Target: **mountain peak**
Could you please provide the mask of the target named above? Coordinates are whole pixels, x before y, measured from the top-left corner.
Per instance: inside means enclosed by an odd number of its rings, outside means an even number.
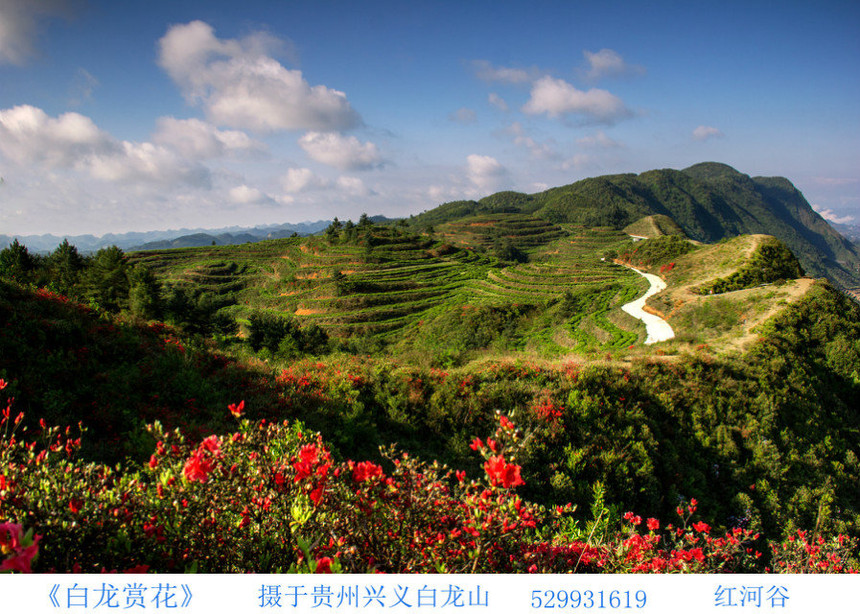
[[[727,164],[715,162],[704,162],[696,164],[685,169],[681,172],[700,180],[708,180],[727,177],[732,177],[736,178],[746,176]]]

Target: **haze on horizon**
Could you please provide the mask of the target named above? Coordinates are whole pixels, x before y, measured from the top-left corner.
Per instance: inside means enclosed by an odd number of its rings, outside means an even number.
[[[370,2],[360,3],[299,1],[277,6],[263,0],[191,2],[0,0],[0,234],[76,234],[261,225],[339,217],[357,219],[361,213],[407,216],[452,200],[481,197],[504,188],[531,193],[594,175],[685,167],[705,160],[721,161],[751,175],[782,175],[793,181],[825,219],[860,223],[860,38],[860,6],[850,2],[799,3],[729,2],[711,6],[657,2],[638,7],[622,2]]]

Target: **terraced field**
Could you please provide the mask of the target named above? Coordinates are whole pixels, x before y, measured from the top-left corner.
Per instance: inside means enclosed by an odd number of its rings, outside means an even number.
[[[284,239],[244,245],[140,252],[132,255],[132,260],[149,266],[166,284],[194,285],[219,296],[232,298],[231,315],[244,323],[253,311],[266,311],[320,325],[335,337],[368,336],[403,337],[425,320],[462,305],[540,305],[548,315],[536,318],[526,337],[529,346],[544,352],[561,353],[598,347],[625,347],[642,335],[639,322],[625,320],[618,307],[644,289],[641,279],[623,267],[601,260],[602,253],[628,243],[629,237],[617,231],[569,226],[564,228],[524,216],[499,215],[471,218],[465,229],[488,228],[496,230],[468,232],[466,244],[454,245],[451,223],[442,235],[446,241],[392,227],[376,227],[338,236]],[[480,241],[496,236],[513,236],[530,251],[531,262],[511,266],[485,253]],[[553,312],[576,303],[576,310],[560,324]]]
[[[472,216],[441,225],[437,230],[438,234],[448,240],[460,245],[481,248],[491,248],[497,240],[506,240],[519,249],[529,250],[546,244],[565,235],[565,231],[560,227],[545,220],[528,215],[504,213]]]

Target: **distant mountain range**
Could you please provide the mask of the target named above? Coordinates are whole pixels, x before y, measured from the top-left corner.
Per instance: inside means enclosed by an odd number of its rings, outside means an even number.
[[[83,253],[96,251],[102,248],[114,245],[126,251],[202,246],[207,245],[228,245],[287,237],[295,233],[301,236],[310,235],[323,231],[330,223],[329,219],[314,222],[261,226],[250,228],[237,226],[218,229],[183,229],[115,234],[108,234],[98,237],[93,235],[59,236],[50,234],[25,236],[17,235],[0,235],[0,245],[4,246],[16,238],[32,252],[52,252],[65,238]]]
[[[785,242],[799,259],[807,274],[817,277],[825,276],[844,287],[860,287],[860,248],[840,234],[810,206],[800,191],[787,179],[780,177],[750,177],[725,164],[706,162],[682,170],[664,169],[635,174],[611,175],[585,179],[569,185],[530,195],[514,192],[501,192],[477,201],[458,201],[444,204],[414,217],[412,224],[432,226],[471,215],[491,213],[526,213],[557,223],[575,223],[587,226],[610,226],[620,230],[646,216],[661,215],[671,218],[689,238],[708,243],[745,234],[770,234]]]

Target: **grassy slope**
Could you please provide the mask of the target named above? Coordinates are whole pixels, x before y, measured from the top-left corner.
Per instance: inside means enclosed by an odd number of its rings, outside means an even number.
[[[810,278],[790,280],[783,284],[774,284],[715,295],[703,295],[696,292],[698,288],[717,279],[726,277],[743,266],[768,235],[744,235],[721,243],[703,246],[692,252],[678,257],[672,270],[662,273],[668,284],[668,289],[649,300],[647,308],[668,320],[681,340],[697,344],[706,343],[717,349],[744,349],[759,337],[754,333],[760,325],[788,305],[800,299],[813,286]]]

